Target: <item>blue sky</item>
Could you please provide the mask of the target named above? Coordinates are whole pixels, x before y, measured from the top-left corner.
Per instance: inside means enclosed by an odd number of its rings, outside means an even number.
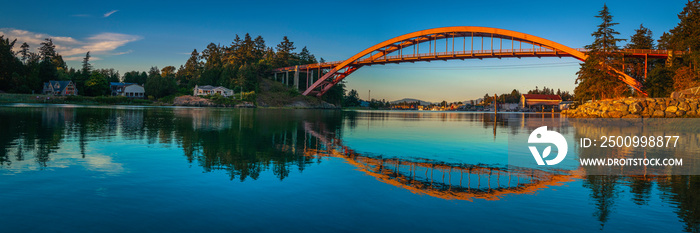
[[[230,44],[236,34],[262,35],[270,47],[277,45],[286,34],[300,50],[304,45],[314,54],[329,61],[343,60],[368,47],[399,35],[430,28],[450,26],[481,26],[502,28],[539,36],[577,49],[591,42],[591,34],[599,23],[595,17],[605,2],[610,9],[622,38],[629,38],[642,23],[653,31],[655,39],[678,24],[677,16],[687,1],[674,0],[670,1],[529,1],[403,1],[399,2],[365,1],[338,2],[332,1],[311,2],[307,1],[237,1],[214,2],[179,1],[96,1],[92,2],[72,1],[34,1],[30,3],[15,1],[6,2],[0,12],[0,33],[26,41],[35,49],[42,37],[54,37],[59,51],[68,61],[68,66],[77,67],[86,51],[91,51],[95,68],[115,68],[122,73],[132,70],[144,71],[153,66],[163,67],[169,65],[178,67],[185,62],[194,48],[200,51],[210,42],[226,45]],[[432,101],[460,101],[482,97],[486,93],[504,93],[514,89],[525,90],[545,86],[573,91],[577,68],[577,60],[570,58],[491,59],[422,63],[364,67],[347,78],[347,88],[358,90],[362,98],[366,98],[370,89],[373,98],[393,100],[409,97]],[[529,67],[528,64],[547,64]]]

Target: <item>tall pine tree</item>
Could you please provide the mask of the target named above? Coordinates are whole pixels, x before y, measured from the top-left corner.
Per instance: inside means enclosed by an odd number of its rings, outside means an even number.
[[[596,17],[602,21],[597,30],[591,34],[596,40],[591,44],[584,47],[589,50],[587,53],[588,57],[585,62],[581,64],[581,68],[577,73],[578,77],[576,83],[578,84],[574,91],[577,99],[582,100],[614,98],[626,96],[631,93],[630,89],[625,83],[621,81],[619,75],[611,71],[611,68],[621,70],[622,62],[622,55],[614,52],[620,49],[616,43],[624,40],[615,37],[620,33],[611,28],[619,23],[613,23],[613,17],[610,13],[607,6],[605,4],[603,8]]]

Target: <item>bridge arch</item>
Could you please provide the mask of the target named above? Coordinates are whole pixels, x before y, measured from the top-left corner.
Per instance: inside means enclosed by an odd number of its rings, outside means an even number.
[[[392,63],[438,60],[480,58],[523,57],[573,57],[584,62],[588,58],[584,51],[572,48],[547,39],[519,32],[497,28],[468,26],[457,26],[436,28],[418,31],[399,36],[385,41],[368,48],[341,62],[323,63],[311,67],[320,68],[327,68],[328,72],[314,82],[304,91],[302,95],[311,95],[322,96],[333,86],[358,69],[366,65]],[[641,83],[623,72],[611,68],[610,71],[618,74],[622,81],[644,94]],[[463,51],[455,51],[455,40],[463,37]],[[421,54],[419,47],[423,42],[428,42],[430,52]],[[445,39],[445,52],[438,52],[437,41]],[[475,50],[474,43],[474,37],[481,38],[482,50]],[[491,50],[484,50],[483,42],[487,38],[491,39]],[[511,40],[511,49],[503,49],[503,39]],[[501,43],[497,51],[493,49],[494,39],[498,39]],[[406,55],[402,50],[413,47],[413,54]],[[471,39],[470,50],[466,50],[468,38]],[[452,38],[452,50],[450,53],[448,41]],[[522,43],[524,43],[533,49],[523,49]],[[514,48],[516,40],[519,44],[519,49]],[[398,53],[398,56],[387,56],[392,53]]]

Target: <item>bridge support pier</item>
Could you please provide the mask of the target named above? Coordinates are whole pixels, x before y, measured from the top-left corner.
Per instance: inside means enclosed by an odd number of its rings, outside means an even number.
[[[284,84],[287,85],[288,85],[288,73],[290,72],[286,71],[285,73]]]
[[[299,73],[298,64],[295,69],[294,76],[294,84],[296,89],[299,90]]]

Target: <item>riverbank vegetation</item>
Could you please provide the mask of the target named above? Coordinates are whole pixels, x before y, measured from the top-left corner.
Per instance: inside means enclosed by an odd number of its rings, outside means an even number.
[[[124,82],[144,85],[148,100],[171,103],[176,96],[191,95],[193,88],[197,85],[223,86],[236,91],[238,98],[255,103],[256,93],[260,93],[260,81],[271,75],[271,70],[280,67],[309,64],[320,62],[305,46],[300,52],[296,52],[296,46],[285,35],[280,43],[273,48],[267,46],[265,40],[260,36],[253,38],[247,33],[242,39],[237,35],[229,46],[210,43],[201,53],[194,49],[189,59],[181,67],[167,66],[162,68],[152,67],[147,71],[130,71],[121,75],[113,69],[94,69],[90,63],[90,53],[86,52],[81,69],[68,68],[61,55],[56,50],[51,38],[46,38],[35,54],[25,42],[15,51],[16,39],[0,37],[0,92],[34,94],[42,92],[43,83],[53,80],[69,80],[74,82],[81,96],[110,96],[109,82]],[[340,83],[321,99],[334,104],[340,104],[344,93],[344,84]],[[232,102],[218,97],[211,97],[216,102]],[[275,95],[258,95],[271,98]],[[293,96],[301,95],[296,91]]]

